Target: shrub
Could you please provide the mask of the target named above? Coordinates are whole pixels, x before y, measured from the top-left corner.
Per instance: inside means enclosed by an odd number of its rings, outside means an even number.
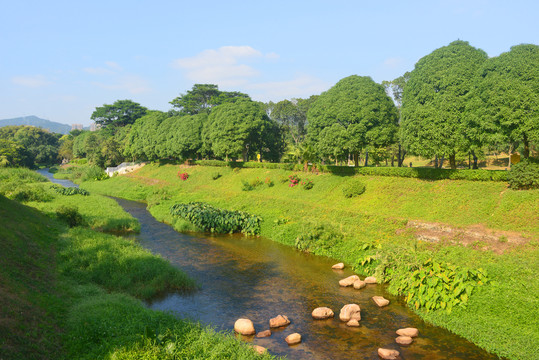
[[[212,173],[212,179],[215,180],[219,179],[222,176],[221,173],[217,172],[213,172],[215,173]]]
[[[255,189],[257,187],[263,184],[263,182],[258,178],[257,178],[248,182],[244,180],[242,180],[242,191],[251,191]]]
[[[108,179],[109,177],[105,172],[104,170],[97,166],[89,166],[84,169],[81,175],[81,179],[84,181],[95,180],[97,181],[104,180]]]
[[[258,216],[239,211],[219,209],[208,204],[197,202],[181,203],[173,205],[170,209],[170,213],[181,217],[189,221],[202,230],[219,233],[231,233],[240,232],[252,235],[260,234],[260,223],[262,219]]]
[[[78,188],[74,187],[68,187],[68,188],[56,185],[53,185],[51,188],[55,190],[59,194],[68,196],[75,195],[79,195],[88,196],[89,192],[83,189]]]
[[[267,186],[269,187],[273,187],[274,185],[273,179],[272,181],[269,177],[266,177],[265,181],[264,181]]]
[[[30,201],[43,202],[49,201],[53,199],[52,195],[46,191],[44,187],[40,185],[31,185],[14,183],[10,183],[0,187],[0,194],[2,194],[8,198],[20,202],[26,202]]]
[[[56,215],[58,219],[67,223],[71,227],[79,226],[85,224],[81,214],[79,212],[77,207],[66,206],[62,205],[56,209]]]
[[[182,170],[180,170],[177,175],[182,181],[185,181],[189,178],[189,174],[185,172],[183,173],[179,172]]]
[[[358,179],[351,179],[342,189],[345,198],[351,198],[357,196],[358,196],[364,193],[366,189],[365,185]]]
[[[299,184],[300,184],[300,180],[301,180],[297,174],[294,174],[289,176],[289,187],[293,187]]]
[[[328,251],[335,247],[340,246],[343,240],[343,234],[334,229],[330,226],[325,224],[308,224],[309,228],[296,238],[295,245],[296,248],[302,251],[310,252],[316,250],[317,254],[324,255],[330,252]]]
[[[511,170],[508,175],[508,180],[509,184],[512,189],[539,189],[539,161],[532,159],[525,159],[519,163],[512,166]]]
[[[302,181],[301,183],[302,187],[306,190],[309,190],[313,188],[314,186],[314,184],[312,180],[309,180],[308,178],[304,180],[306,181]]]

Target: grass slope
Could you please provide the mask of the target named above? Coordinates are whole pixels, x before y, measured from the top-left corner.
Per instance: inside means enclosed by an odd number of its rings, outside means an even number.
[[[130,175],[117,177],[101,182],[86,182],[81,186],[88,190],[135,200],[146,200],[155,218],[173,225],[180,230],[192,230],[192,225],[169,215],[169,207],[176,202],[203,201],[218,207],[246,211],[263,217],[262,235],[294,247],[298,238],[317,238],[313,229],[331,229],[327,233],[341,233],[344,240],[340,242],[326,236],[327,242],[316,240],[309,249],[313,253],[329,256],[355,266],[358,272],[371,273],[386,259],[420,259],[431,258],[441,263],[448,263],[464,269],[481,267],[487,271],[491,283],[477,288],[465,307],[457,306],[452,312],[416,310],[423,318],[463,336],[491,352],[512,359],[537,359],[539,346],[539,281],[535,273],[539,267],[539,191],[512,191],[504,183],[459,181],[425,181],[416,179],[360,176],[367,189],[362,196],[345,200],[342,190],[351,177],[324,174],[320,175],[297,173],[303,180],[312,180],[315,185],[311,190],[290,186],[286,179],[293,172],[283,170],[251,169],[232,170],[228,168],[161,166],[153,163]],[[502,255],[449,243],[432,244],[416,241],[406,224],[408,220],[439,223],[458,228],[476,225],[486,228],[517,233],[527,240],[526,244],[511,247]],[[252,191],[242,191],[242,182],[251,182],[257,178],[263,183]],[[178,172],[189,172],[189,179],[183,182],[177,176]],[[400,267],[405,269],[413,264],[400,263]],[[275,183],[271,188],[264,183]]]
[[[238,341],[233,335],[221,333],[158,311],[148,310],[139,299],[146,299],[158,293],[171,290],[182,291],[194,289],[195,285],[184,273],[159,256],[155,256],[131,240],[95,231],[88,227],[75,227],[70,229],[52,216],[52,209],[65,203],[65,197],[49,195],[49,185],[29,170],[0,169],[1,193],[32,200],[25,202],[46,212],[24,205],[0,195],[0,359],[210,359],[273,359],[271,355],[259,356],[247,345]],[[100,211],[101,216],[128,217],[122,209],[94,195],[100,207],[111,207]],[[82,213],[90,213],[96,204],[87,197],[81,197],[77,202]],[[109,224],[107,231],[125,230],[120,221],[115,227]],[[86,216],[90,226],[104,222]]]

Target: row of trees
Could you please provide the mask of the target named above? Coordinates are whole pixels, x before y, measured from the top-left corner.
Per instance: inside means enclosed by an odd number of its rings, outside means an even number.
[[[62,157],[85,157],[102,166],[117,164],[123,160],[208,158],[253,160],[260,156],[264,161],[325,162],[353,161],[357,167],[361,157],[367,166],[370,157],[375,162],[386,161],[401,167],[406,153],[433,158],[438,167],[448,158],[452,168],[456,167],[458,157],[470,154],[476,161],[489,148],[505,149],[511,152],[518,148],[524,157],[529,157],[533,148],[539,144],[539,47],[535,45],[518,45],[497,57],[489,58],[485,52],[464,41],[455,41],[420,59],[413,70],[394,80],[377,84],[371,78],[354,75],[343,79],[325,93],[305,99],[295,99],[266,104],[252,101],[246,93],[221,91],[213,84],[197,84],[190,90],[171,101],[172,108],[169,112],[152,111],[130,100],[119,100],[112,104],[96,108],[91,117],[102,129],[96,133],[77,132],[58,140],[59,152]]]

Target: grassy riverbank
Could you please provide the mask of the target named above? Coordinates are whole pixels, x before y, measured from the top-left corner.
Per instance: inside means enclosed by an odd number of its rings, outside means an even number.
[[[446,308],[428,312],[423,304],[418,304],[418,313],[425,319],[463,336],[489,351],[511,359],[536,359],[539,343],[539,281],[535,274],[539,264],[539,191],[513,191],[503,182],[440,181],[370,176],[357,176],[366,186],[366,193],[347,200],[341,190],[353,177],[322,174],[296,173],[304,181],[311,180],[315,185],[310,191],[300,186],[289,187],[291,171],[262,169],[237,169],[196,166],[190,167],[148,165],[134,173],[100,182],[84,182],[81,187],[95,192],[148,202],[152,214],[158,219],[169,223],[179,230],[195,230],[192,225],[169,214],[170,205],[180,202],[202,201],[221,208],[245,211],[263,217],[261,235],[283,243],[343,261],[365,275],[375,273],[381,279],[396,279],[395,273],[406,279],[409,270],[422,267],[429,259],[453,272],[484,270],[488,278],[487,284],[481,283],[458,299],[463,305],[456,305],[449,314]],[[442,232],[438,242],[424,242],[416,239],[424,230]],[[245,182],[255,185],[252,191],[243,191]],[[183,181],[176,175],[180,172],[189,174],[188,180]],[[389,290],[398,291],[398,286],[392,284]]]
[[[137,231],[139,224],[113,201],[95,194],[66,196],[56,194],[42,177],[28,170],[18,169],[0,169],[0,193],[20,200],[15,202],[0,194],[0,329],[0,359],[18,359],[206,359],[260,359],[249,346],[239,342],[235,338],[161,312],[147,309],[141,301],[164,291],[191,291],[197,286],[185,274],[160,257],[152,254],[133,241],[94,230],[94,228],[111,232]],[[55,208],[75,205],[83,216],[85,225],[71,228],[56,218]]]

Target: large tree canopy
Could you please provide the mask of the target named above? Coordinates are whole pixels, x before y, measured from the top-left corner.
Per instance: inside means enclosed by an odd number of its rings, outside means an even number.
[[[321,155],[327,154],[330,152],[334,154],[353,153],[357,164],[357,155],[368,146],[377,147],[386,146],[394,141],[397,128],[397,110],[393,102],[387,95],[383,86],[374,82],[370,77],[363,77],[354,75],[343,79],[326,92],[322,93],[311,106],[307,114],[309,142],[313,143]],[[329,150],[325,148],[330,144],[338,145],[345,144],[343,149],[337,149]],[[323,131],[328,128],[340,131],[338,135],[329,130]],[[322,139],[329,136],[331,139]],[[332,126],[336,124],[341,127]]]
[[[529,157],[530,151],[530,144],[539,144],[539,46],[523,44],[512,47],[510,51],[489,59],[485,62],[479,73],[474,89],[474,101],[473,108],[475,116],[470,119],[470,125],[478,129],[478,136],[480,143],[492,145],[521,142],[523,146],[523,157]]]
[[[446,46],[438,49],[419,60],[411,74],[404,91],[402,99],[402,139],[405,147],[413,153],[424,156],[449,156],[451,168],[456,168],[456,154],[460,151],[467,152],[471,146],[464,120],[467,115],[468,102],[471,98],[469,94],[478,68],[487,60],[487,54],[483,51],[470,46],[468,42],[462,41],[455,41]]]
[[[110,125],[119,127],[134,123],[139,118],[143,116],[147,113],[148,109],[135,102],[128,100],[118,100],[111,105],[105,104],[100,107],[96,107],[96,110],[92,113],[91,118],[93,120],[99,125],[104,128]]]
[[[177,111],[178,115],[193,115],[204,112],[208,113],[215,106],[230,102],[234,102],[241,99],[251,100],[249,96],[240,92],[226,92],[218,90],[218,86],[213,84],[195,84],[191,90],[187,91],[187,93],[175,98],[170,102]]]
[[[0,139],[8,140],[9,142],[4,142],[5,149],[10,149],[5,152],[12,152],[17,148],[18,157],[13,157],[13,159],[17,158],[17,165],[27,166],[29,167],[37,165],[48,165],[56,162],[58,155],[58,141],[61,135],[49,132],[48,130],[31,126],[8,126],[0,128]],[[14,147],[9,143],[13,142],[21,147]],[[14,161],[10,160],[11,164]]]
[[[212,151],[215,156],[223,158],[241,158],[245,161],[248,161],[249,157],[256,153],[260,153],[263,159],[277,160],[280,152],[280,138],[278,125],[268,117],[261,104],[254,102],[245,100],[232,103],[226,103],[215,108],[211,113],[204,129],[204,140],[207,142],[206,147]]]

